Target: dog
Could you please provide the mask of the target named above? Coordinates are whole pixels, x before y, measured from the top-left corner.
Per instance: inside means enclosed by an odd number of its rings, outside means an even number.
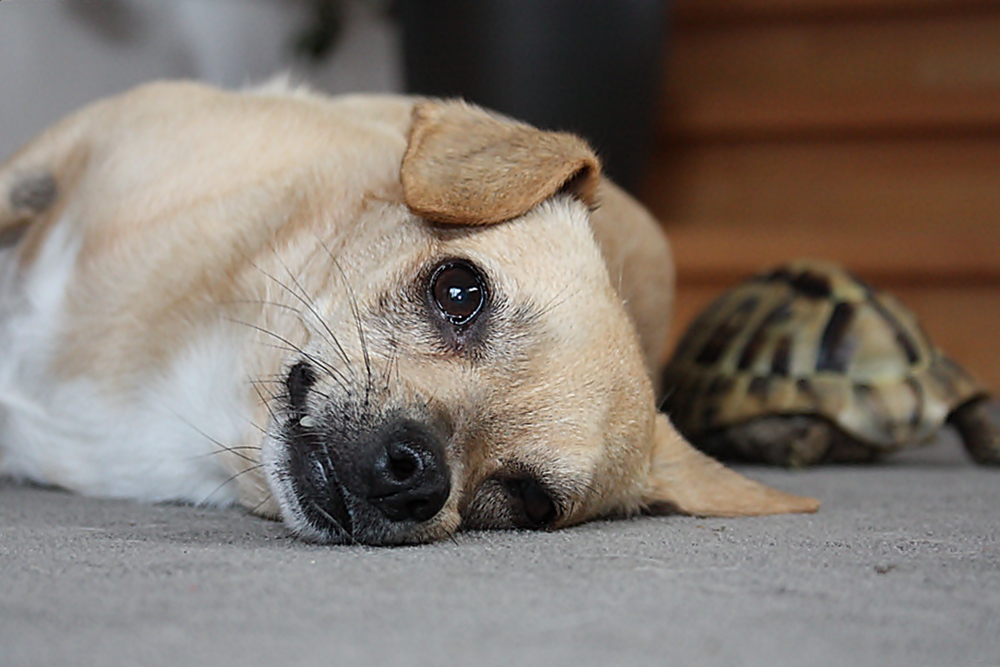
[[[561,528],[599,517],[668,511],[715,517],[815,511],[819,502],[754,483],[690,448],[656,407],[654,380],[663,361],[674,284],[668,243],[650,214],[606,177],[589,145],[574,135],[543,131],[459,101],[364,95],[333,98],[278,82],[238,93],[180,81],[151,84],[94,104],[60,122],[14,156],[0,172],[0,474],[96,496],[241,506],[262,516],[283,519],[293,533],[309,541],[381,545],[435,541],[465,528]]]

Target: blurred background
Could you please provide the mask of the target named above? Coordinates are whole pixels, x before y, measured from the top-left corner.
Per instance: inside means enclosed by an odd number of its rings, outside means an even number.
[[[803,255],[836,260],[899,296],[918,313],[936,342],[995,389],[1000,387],[1000,96],[1000,0],[566,0],[0,0],[0,156],[7,156],[45,127],[86,102],[158,78],[195,78],[232,88],[286,71],[326,92],[376,91],[460,95],[547,128],[574,130],[593,141],[612,175],[645,202],[662,221],[674,244],[679,274],[677,332],[720,291],[759,269]]]

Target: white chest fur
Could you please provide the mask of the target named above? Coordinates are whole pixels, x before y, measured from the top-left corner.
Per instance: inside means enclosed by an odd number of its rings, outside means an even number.
[[[252,441],[256,432],[248,406],[249,383],[240,381],[245,375],[233,329],[209,324],[172,358],[160,372],[143,380],[136,391],[118,392],[84,375],[65,380],[53,371],[56,346],[65,326],[64,303],[78,253],[79,239],[67,224],[56,224],[36,258],[25,270],[17,271],[11,249],[0,250],[0,473],[58,486],[81,493],[153,501],[170,500],[227,505],[238,498],[237,484],[230,483],[236,473],[232,454],[219,455],[228,447]],[[237,459],[256,459],[256,451],[241,450]]]

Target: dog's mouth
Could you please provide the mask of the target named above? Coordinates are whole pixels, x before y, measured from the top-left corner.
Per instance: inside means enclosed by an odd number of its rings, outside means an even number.
[[[287,427],[291,432],[287,447],[288,484],[298,510],[302,517],[319,536],[335,541],[352,538],[355,532],[351,513],[348,509],[343,487],[336,476],[336,468],[318,437],[309,431],[308,420],[306,426],[298,422]]]
[[[288,420],[274,444],[275,451],[267,465],[270,480],[279,500],[286,523],[301,536],[312,541],[330,543],[391,544],[414,541],[445,507],[451,492],[450,470],[445,457],[445,439],[432,427],[421,421],[396,415],[374,420],[345,418],[340,414],[330,414],[319,418],[306,414]]]

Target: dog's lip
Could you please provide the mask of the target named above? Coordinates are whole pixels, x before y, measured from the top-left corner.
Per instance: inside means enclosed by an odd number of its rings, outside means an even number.
[[[302,508],[306,518],[315,529],[328,533],[333,531],[333,536],[353,539],[354,530],[352,517],[344,500],[342,487],[338,484],[333,486],[334,493],[328,495],[332,501],[321,505],[315,500],[308,501]]]
[[[335,538],[342,537],[351,538],[354,530],[353,519],[347,503],[344,486],[336,476],[335,465],[324,465],[315,452],[293,454],[289,462],[290,482],[301,513],[310,526],[317,531]]]

